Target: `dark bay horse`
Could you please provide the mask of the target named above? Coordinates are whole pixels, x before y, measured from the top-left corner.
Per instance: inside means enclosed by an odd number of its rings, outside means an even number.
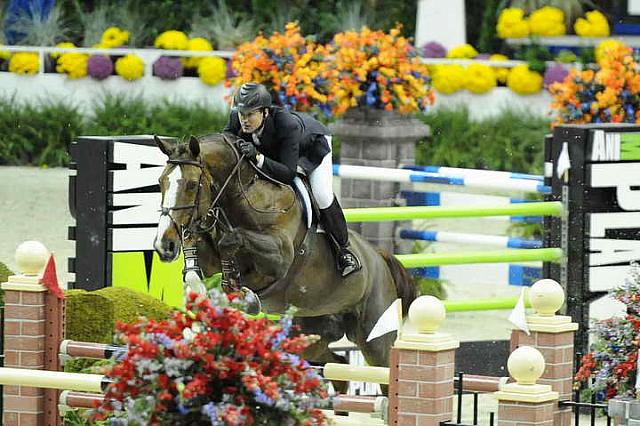
[[[363,263],[362,270],[344,278],[336,271],[332,248],[325,234],[308,232],[303,210],[292,187],[267,178],[251,163],[241,157],[235,147],[235,137],[227,134],[212,134],[180,143],[155,138],[159,147],[169,158],[160,180],[162,195],[162,213],[154,246],[163,262],[175,260],[181,249],[196,247],[198,264],[206,277],[221,272],[225,257],[234,256],[243,283],[260,297],[264,312],[282,313],[290,306],[296,306],[296,322],[304,333],[320,335],[322,339],[304,354],[309,360],[320,363],[346,361],[328,348],[328,344],[341,338],[344,334],[357,345],[370,365],[388,366],[390,348],[395,338],[395,332],[366,342],[369,333],[385,309],[397,298],[402,298],[404,314],[418,293],[409,275],[393,255],[381,253],[356,233],[350,232],[351,246]]]

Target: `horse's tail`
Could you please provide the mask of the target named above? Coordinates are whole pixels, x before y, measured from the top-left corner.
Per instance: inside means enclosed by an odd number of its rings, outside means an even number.
[[[410,304],[417,298],[418,294],[417,288],[414,280],[408,272],[396,258],[396,257],[384,251],[378,251],[387,264],[392,275],[396,287],[397,295],[402,301],[402,307],[403,315],[407,314]]]

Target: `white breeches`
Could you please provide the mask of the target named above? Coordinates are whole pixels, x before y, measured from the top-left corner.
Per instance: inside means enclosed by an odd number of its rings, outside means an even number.
[[[333,186],[333,178],[332,155],[331,147],[332,137],[328,135],[325,135],[325,139],[327,140],[330,150],[329,154],[326,154],[319,166],[309,175],[309,180],[312,192],[317,203],[320,209],[326,209],[332,204],[334,199]]]

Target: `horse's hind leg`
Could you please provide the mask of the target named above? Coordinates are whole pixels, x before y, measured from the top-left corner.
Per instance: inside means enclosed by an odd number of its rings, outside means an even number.
[[[310,363],[318,364],[335,363],[348,364],[348,360],[343,356],[336,354],[329,348],[329,344],[338,340],[344,335],[341,318],[334,315],[319,317],[313,317],[295,318],[294,321],[300,328],[300,332],[306,334],[314,334],[320,336],[320,340],[316,342],[307,348],[303,355]],[[346,393],[348,386],[348,382],[338,381],[331,381],[336,392],[341,393]]]

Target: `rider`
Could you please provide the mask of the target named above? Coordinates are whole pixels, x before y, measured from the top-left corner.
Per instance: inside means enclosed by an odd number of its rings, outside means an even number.
[[[229,132],[241,138],[239,148],[243,154],[267,175],[285,184],[291,184],[296,176],[297,166],[301,167],[308,177],[313,195],[318,205],[323,226],[337,244],[338,250],[337,266],[343,277],[362,268],[360,261],[349,248],[347,225],[341,208],[332,190],[332,171],[331,136],[328,128],[308,115],[295,112],[290,112],[272,104],[272,97],[264,85],[255,83],[244,83],[234,95],[233,108],[224,131]]]

